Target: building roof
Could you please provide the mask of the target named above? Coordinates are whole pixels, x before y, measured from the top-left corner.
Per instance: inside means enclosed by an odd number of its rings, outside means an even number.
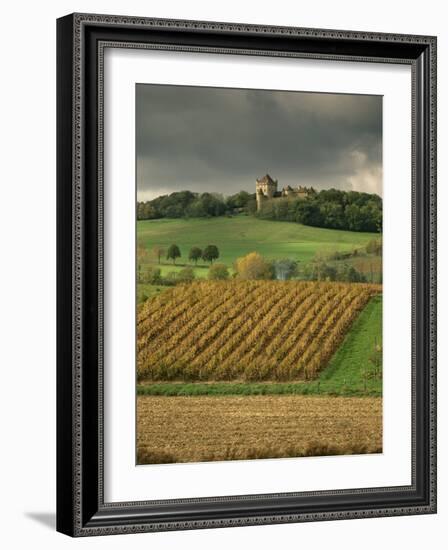
[[[262,178],[257,180],[258,183],[268,184],[275,185],[277,182],[273,180],[269,174],[267,174]]]

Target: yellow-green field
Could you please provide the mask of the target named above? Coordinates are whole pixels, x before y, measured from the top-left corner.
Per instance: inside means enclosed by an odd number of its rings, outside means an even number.
[[[289,396],[164,397],[137,396],[137,460],[138,464],[153,463],[192,462],[243,459],[352,454],[377,453],[382,452],[382,398],[377,398]]]

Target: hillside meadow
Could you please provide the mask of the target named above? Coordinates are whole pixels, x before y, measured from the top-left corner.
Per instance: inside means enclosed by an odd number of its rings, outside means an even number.
[[[194,263],[188,260],[188,253],[191,247],[196,246],[203,248],[208,244],[214,244],[219,248],[220,256],[218,261],[231,268],[235,259],[254,251],[269,259],[290,258],[302,263],[312,260],[317,252],[328,253],[338,251],[348,251],[363,247],[370,241],[379,237],[378,233],[364,233],[312,227],[290,222],[261,220],[251,216],[241,215],[230,217],[175,219],[141,220],[137,222],[137,239],[149,252],[156,244],[166,249],[172,242],[179,246],[182,256],[176,260],[177,267],[163,257],[161,267],[162,277],[170,272],[179,270],[186,264],[194,266]],[[196,277],[207,277],[208,266],[201,260],[199,266],[194,268]]]

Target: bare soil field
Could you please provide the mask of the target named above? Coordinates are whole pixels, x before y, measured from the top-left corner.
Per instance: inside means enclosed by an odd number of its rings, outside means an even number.
[[[141,395],[137,397],[137,460],[138,464],[157,463],[188,462],[348,454],[378,453],[382,451],[382,397],[332,397],[289,395],[251,396],[226,396],[174,397]]]

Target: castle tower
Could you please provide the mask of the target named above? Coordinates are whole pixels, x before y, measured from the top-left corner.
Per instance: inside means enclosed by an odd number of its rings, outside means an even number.
[[[265,198],[262,189],[257,187],[256,190],[256,198],[257,210],[258,212],[261,208],[263,201]]]
[[[260,210],[261,205],[263,200],[268,199],[272,199],[277,193],[277,189],[278,181],[271,178],[269,174],[267,174],[262,178],[256,180],[256,190],[257,210]]]

